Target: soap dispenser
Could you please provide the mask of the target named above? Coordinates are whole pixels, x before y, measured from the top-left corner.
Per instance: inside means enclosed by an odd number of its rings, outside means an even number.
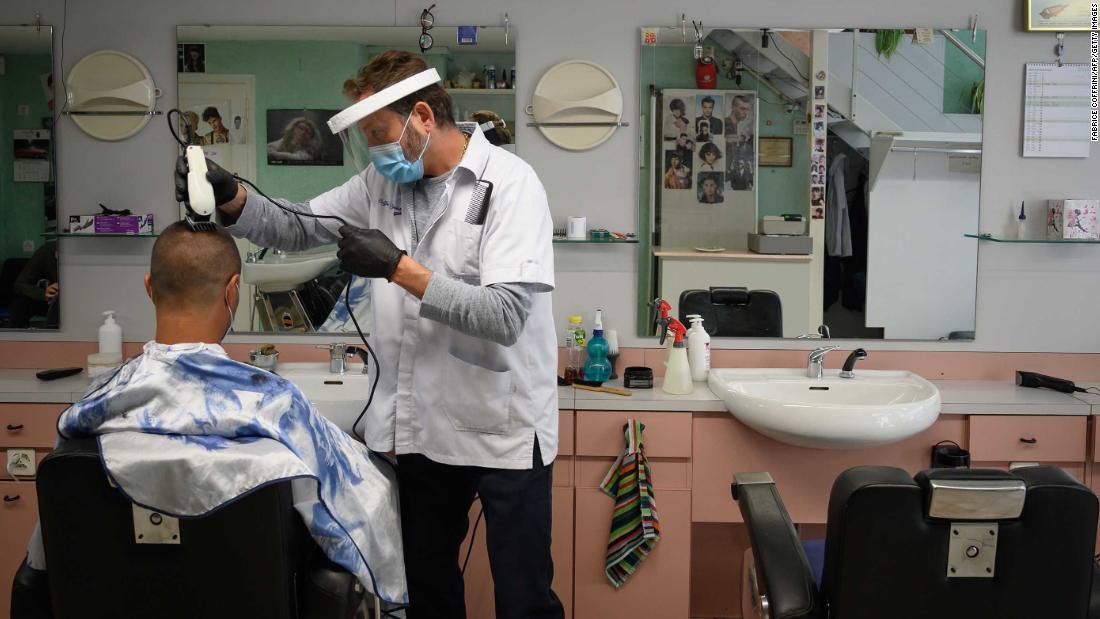
[[[99,353],[121,354],[122,348],[122,333],[120,325],[117,324],[114,317],[116,311],[112,310],[107,310],[102,313],[106,317],[104,322],[98,330],[99,348]]]
[[[674,334],[673,346],[669,350],[666,366],[666,374],[661,388],[667,393],[675,395],[684,395],[691,394],[694,389],[684,339],[687,329],[676,318],[668,318],[668,330]]]
[[[692,314],[687,316],[691,326],[687,333],[687,352],[692,379],[696,382],[706,381],[710,367],[710,336],[702,326],[703,320],[702,315]]]

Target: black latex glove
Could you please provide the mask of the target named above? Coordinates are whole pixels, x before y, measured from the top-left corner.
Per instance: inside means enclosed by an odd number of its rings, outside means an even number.
[[[399,262],[406,252],[397,248],[385,234],[376,229],[363,229],[348,225],[344,225],[338,231],[342,237],[338,244],[339,248],[337,255],[343,270],[358,276],[372,278],[384,278],[390,282]]]
[[[227,171],[206,157],[207,174],[206,178],[211,183],[216,205],[223,205],[234,199],[238,192],[238,181]],[[189,169],[185,155],[180,155],[177,159],[175,174],[176,198],[177,202],[183,202],[189,205],[187,178]]]

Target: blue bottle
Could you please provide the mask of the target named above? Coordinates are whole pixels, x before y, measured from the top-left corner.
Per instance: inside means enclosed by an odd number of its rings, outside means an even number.
[[[588,358],[584,367],[584,378],[589,381],[604,382],[610,379],[612,368],[607,356],[609,348],[607,340],[603,337],[602,310],[597,310],[593,333],[593,337],[588,341],[587,348]]]

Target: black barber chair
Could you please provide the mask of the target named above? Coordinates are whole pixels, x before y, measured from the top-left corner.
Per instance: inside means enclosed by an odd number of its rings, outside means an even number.
[[[204,517],[178,520],[138,508],[107,482],[96,439],[65,440],[41,463],[37,483],[40,517],[47,560],[48,602],[56,619],[128,618],[189,619],[197,618],[342,619],[353,617],[363,598],[354,576],[326,560],[292,505],[290,481],[265,486]],[[32,601],[46,596],[25,590],[34,577],[25,565],[17,576],[13,596],[13,619],[37,618]]]
[[[776,619],[1095,619],[1100,616],[1095,586],[1100,583],[1093,557],[1097,523],[1097,497],[1085,486],[1058,467],[1038,466],[1007,471],[972,469],[931,469],[912,478],[903,470],[890,467],[856,467],[838,476],[831,490],[821,583],[816,583],[805,552],[770,476],[764,473],[737,474],[731,489],[746,523],[752,545],[752,561],[745,566],[743,600],[746,618],[766,616]]]
[[[748,290],[744,288],[712,287],[708,290],[684,290],[679,297],[679,319],[686,326],[690,326],[686,316],[698,313],[704,319],[703,326],[709,335],[723,337],[782,337],[782,305],[778,294],[769,290]]]

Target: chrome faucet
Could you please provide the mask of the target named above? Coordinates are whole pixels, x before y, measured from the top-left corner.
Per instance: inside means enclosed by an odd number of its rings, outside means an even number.
[[[364,362],[362,373],[367,375],[368,371],[366,349],[361,347],[353,346],[340,342],[336,342],[325,345],[316,345],[316,348],[329,350],[330,354],[329,367],[330,374],[345,374],[348,368],[347,361],[351,355],[358,355]]]
[[[839,346],[824,346],[811,351],[808,356],[806,376],[813,379],[820,379],[823,375],[823,360],[826,354],[831,351],[840,348]]]
[[[799,335],[796,339],[831,339],[831,333],[829,327],[823,324],[818,327],[817,333],[808,333]]]

